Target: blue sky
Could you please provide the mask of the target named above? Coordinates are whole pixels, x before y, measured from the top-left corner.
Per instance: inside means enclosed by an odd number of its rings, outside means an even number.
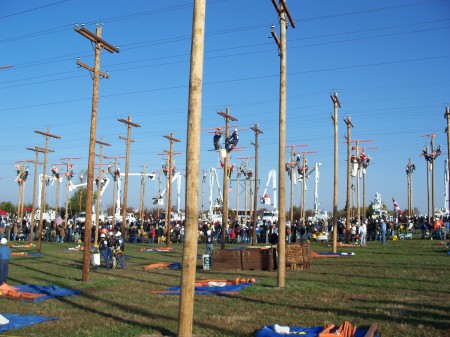
[[[0,110],[2,121],[0,200],[16,202],[18,194],[14,166],[16,161],[34,159],[34,154],[24,148],[44,144],[43,137],[34,133],[36,129],[60,135],[61,140],[50,140],[49,164],[58,163],[62,157],[82,157],[76,164],[76,171],[87,169],[92,87],[92,81],[87,71],[76,66],[77,56],[86,64],[93,65],[93,51],[88,40],[73,31],[74,23],[85,23],[88,29],[95,32],[95,23],[103,23],[103,39],[121,48],[119,55],[102,52],[101,69],[111,77],[100,81],[97,137],[113,145],[103,153],[108,156],[125,155],[125,143],[117,137],[126,133],[125,125],[116,120],[129,116],[143,127],[132,131],[135,142],[131,145],[130,172],[141,172],[144,162],[151,171],[161,169],[162,157],[157,155],[170,146],[163,136],[172,133],[182,142],[175,144],[174,151],[183,152],[175,157],[177,169],[184,170],[188,89],[192,1],[176,0],[165,2],[143,1],[124,2],[114,1],[6,1],[0,2],[1,55],[0,65],[14,65],[11,69],[0,70]],[[374,2],[348,0],[337,6],[335,1],[291,1],[287,3],[296,23],[296,28],[287,30],[287,145],[308,144],[302,151],[318,151],[308,156],[310,167],[316,161],[322,163],[319,190],[321,209],[332,209],[333,183],[333,126],[330,117],[333,108],[329,93],[337,88],[342,107],[339,111],[339,209],[345,205],[346,175],[345,116],[350,115],[353,123],[352,139],[373,140],[367,147],[379,147],[366,153],[373,158],[366,175],[366,195],[369,202],[378,191],[392,210],[391,196],[397,200],[402,209],[407,206],[406,165],[410,157],[417,167],[413,177],[413,205],[426,213],[426,161],[418,155],[430,140],[422,135],[436,133],[435,145],[441,144],[447,154],[444,112],[446,103],[450,102],[450,43],[450,0],[385,0]],[[205,129],[224,125],[223,119],[216,112],[228,108],[242,130],[239,145],[247,147],[230,161],[239,166],[242,157],[253,156],[254,135],[248,127],[257,122],[264,133],[260,136],[260,183],[265,186],[268,173],[278,162],[278,117],[279,59],[275,42],[270,38],[270,27],[273,23],[278,31],[277,16],[271,1],[216,0],[207,2],[202,122],[200,165],[203,171],[219,165],[217,155],[212,150],[212,136]],[[435,183],[435,207],[443,207],[445,153],[436,160]],[[130,178],[128,204],[137,208],[139,204],[139,180]],[[308,179],[306,208],[313,208],[314,179]],[[158,188],[156,182],[149,182],[146,193],[148,208]],[[26,201],[32,201],[31,176],[26,188]],[[112,194],[107,191],[101,206],[109,205]],[[47,193],[50,204],[55,195],[54,189]],[[299,200],[297,184],[294,199]],[[232,192],[230,204],[235,205]]]

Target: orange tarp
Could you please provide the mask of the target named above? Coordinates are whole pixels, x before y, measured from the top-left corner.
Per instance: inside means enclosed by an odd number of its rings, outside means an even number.
[[[3,283],[0,287],[0,296],[3,296],[9,298],[22,299],[29,300],[33,300],[40,297],[45,296],[47,296],[44,294],[37,294],[26,292],[24,292],[18,291],[18,289],[14,287],[10,286],[5,283]]]

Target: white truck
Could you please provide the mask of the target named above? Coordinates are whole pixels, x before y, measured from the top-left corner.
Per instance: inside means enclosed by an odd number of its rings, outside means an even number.
[[[271,211],[267,211],[262,213],[261,219],[266,222],[269,221],[272,223],[277,222],[278,222],[278,212]]]

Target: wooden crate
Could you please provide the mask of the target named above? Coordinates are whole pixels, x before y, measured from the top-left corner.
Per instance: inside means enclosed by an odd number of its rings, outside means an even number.
[[[242,270],[262,270],[273,271],[276,263],[274,260],[275,255],[272,248],[251,248],[242,250]]]
[[[212,270],[242,270],[242,265],[241,250],[223,249],[218,250],[214,250],[212,256]]]
[[[304,270],[309,269],[311,262],[312,258],[312,254],[311,247],[309,243],[295,243],[291,244],[286,244],[286,265],[290,267],[290,268],[294,270],[299,269]]]

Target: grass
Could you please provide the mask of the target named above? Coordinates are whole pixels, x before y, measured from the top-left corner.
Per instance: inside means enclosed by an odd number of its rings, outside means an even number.
[[[277,272],[258,271],[232,272],[228,273],[198,270],[197,279],[248,277],[256,277],[257,285],[245,289],[236,296],[230,298],[215,296],[195,296],[194,333],[203,336],[252,336],[265,325],[274,323],[295,326],[321,326],[327,323],[341,324],[345,319],[360,327],[367,327],[372,322],[378,322],[383,337],[407,336],[412,337],[442,336],[450,327],[450,258],[436,241],[413,240],[389,241],[385,247],[377,242],[369,242],[368,246],[340,249],[340,251],[355,252],[355,256],[347,258],[315,258],[307,271],[287,271],[285,288],[277,289]],[[81,290],[80,296],[48,300],[37,303],[0,299],[0,313],[33,314],[59,318],[58,320],[34,325],[17,330],[4,332],[4,336],[100,337],[158,335],[175,335],[177,331],[179,296],[152,295],[148,290],[163,290],[170,286],[180,285],[180,270],[143,270],[143,266],[151,263],[181,261],[181,246],[175,244],[173,253],[139,252],[140,247],[149,246],[126,244],[127,268],[107,271],[103,268],[90,272],[90,281],[86,283],[81,282],[82,252],[63,250],[75,244],[43,243],[42,251],[45,257],[35,258],[13,257],[10,263],[9,285],[22,284],[56,285]],[[314,251],[328,251],[332,249],[320,243],[312,243]],[[204,252],[204,245],[199,245],[199,254]]]

